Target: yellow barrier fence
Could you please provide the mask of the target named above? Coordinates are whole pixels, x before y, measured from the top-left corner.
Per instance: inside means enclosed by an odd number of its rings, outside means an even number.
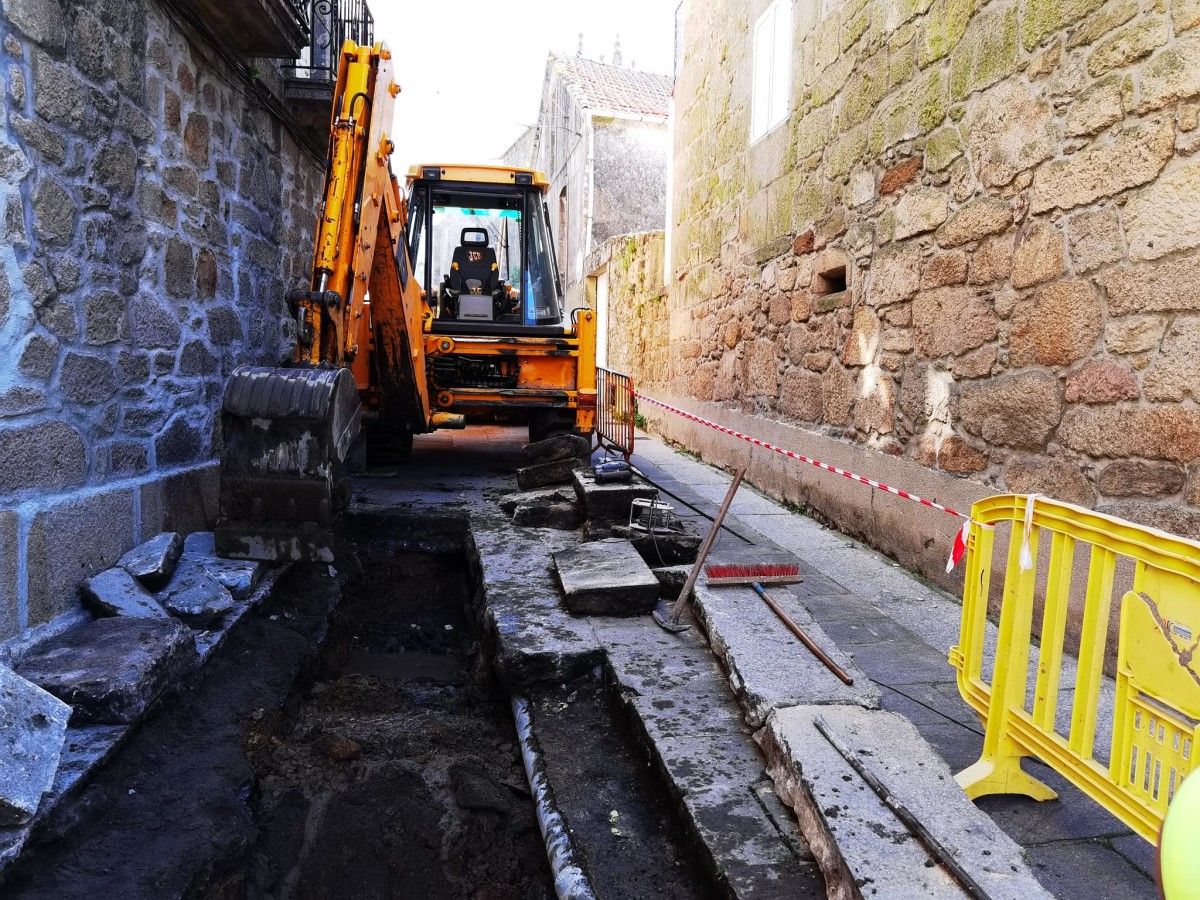
[[[959,643],[949,651],[962,697],[984,720],[985,734],[980,760],[955,776],[969,797],[1020,793],[1041,800],[1055,798],[1055,792],[1020,768],[1026,755],[1047,764],[1147,840],[1155,843],[1169,802],[1185,776],[1197,766],[1197,741],[1200,736],[1200,543],[1042,497],[1003,495],[979,501],[972,508]],[[1004,522],[1011,524],[994,656],[985,639],[995,539]],[[1111,713],[1104,712],[1104,668],[1114,589],[1119,580],[1130,584],[1119,600],[1115,698]],[[1076,671],[1070,698],[1060,698],[1069,605],[1077,608],[1082,598]],[[1031,672],[1032,627],[1036,599],[1043,601],[1036,670]],[[1087,553],[1086,583],[1072,592],[1077,557],[1082,563]],[[1112,734],[1107,754],[1096,752],[1097,724]],[[1060,702],[1070,705],[1069,728],[1063,735],[1056,727]],[[1049,560],[1038,567],[1039,547],[1049,545]],[[985,661],[990,663],[990,683],[984,679]]]

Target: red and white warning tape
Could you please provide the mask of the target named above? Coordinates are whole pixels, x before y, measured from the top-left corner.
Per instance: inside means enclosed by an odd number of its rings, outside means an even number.
[[[947,562],[946,572],[952,571],[964,554],[972,520],[970,516],[944,505],[909,492],[776,445],[719,424],[642,393],[634,392],[637,398],[681,417],[800,462],[806,463],[823,470],[920,504],[928,508],[938,510],[963,520],[963,525],[956,534],[954,544]]]

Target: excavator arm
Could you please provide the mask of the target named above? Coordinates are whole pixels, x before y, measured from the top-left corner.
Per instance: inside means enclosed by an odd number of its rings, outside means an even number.
[[[362,441],[362,396],[375,400],[373,413],[382,424],[406,435],[430,429],[430,409],[422,343],[423,299],[406,254],[406,207],[389,164],[394,145],[387,134],[399,88],[393,79],[390,52],[382,45],[360,46],[348,41],[342,48],[332,110],[326,175],[315,235],[311,278],[308,287],[287,296],[296,321],[296,344],[292,367],[239,366],[228,380],[222,406],[224,446],[221,464],[220,515],[216,530],[218,552],[231,558],[332,561],[338,524],[349,502],[348,472]]]

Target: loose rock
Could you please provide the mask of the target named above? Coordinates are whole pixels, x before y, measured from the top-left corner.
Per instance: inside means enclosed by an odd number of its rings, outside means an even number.
[[[180,623],[167,619],[116,617],[95,620],[72,628],[35,646],[16,668],[18,674],[74,707],[72,721],[84,723],[127,724],[137,720],[165,689],[196,666],[198,659],[193,634]]]
[[[80,592],[84,605],[100,616],[126,616],[156,618],[169,618],[169,614],[128,570],[118,566],[103,571],[81,583]]]
[[[14,826],[27,822],[37,810],[42,795],[51,788],[58,765],[71,712],[70,706],[4,666],[0,666],[0,756],[4,761],[0,766],[0,826]]]
[[[567,502],[573,500],[575,495],[573,491],[559,487],[554,487],[507,494],[498,499],[498,504],[506,514],[512,515],[518,506]]]
[[[177,532],[164,532],[129,551],[119,561],[119,565],[151,591],[160,590],[168,583],[175,569],[183,550],[183,540]]]
[[[555,567],[564,595],[564,605],[572,613],[586,615],[635,615],[650,612],[658,600],[659,582],[628,540],[608,539],[587,543],[553,554]]]
[[[574,471],[586,464],[582,460],[571,458],[539,463],[518,469],[517,474],[518,487],[522,490],[526,490],[558,484],[565,484],[570,482]]]
[[[516,507],[513,514],[513,524],[518,526],[551,528],[563,530],[571,530],[577,528],[582,520],[582,513],[578,505],[572,501],[546,504],[523,504]]]
[[[263,570],[262,562],[224,559],[216,554],[214,532],[196,532],[187,536],[184,542],[182,568],[194,564],[198,564],[230,592],[234,600],[244,599],[255,587]]]
[[[522,459],[529,464],[556,460],[577,458],[584,459],[588,457],[592,445],[587,438],[569,433],[559,433],[545,439],[527,444],[522,449]]]
[[[202,564],[188,561],[186,558],[167,587],[156,595],[157,602],[193,628],[210,629],[235,606],[234,598],[228,589],[208,572]]]

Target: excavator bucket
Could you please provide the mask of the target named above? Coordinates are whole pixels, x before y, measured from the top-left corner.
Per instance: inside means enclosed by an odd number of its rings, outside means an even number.
[[[222,420],[225,445],[220,474],[220,514],[215,531],[217,552],[224,557],[268,561],[333,561],[335,534],[341,517],[349,503],[348,457],[361,429],[361,405],[353,377],[347,368],[277,368],[242,366],[234,371],[225,388]]]

